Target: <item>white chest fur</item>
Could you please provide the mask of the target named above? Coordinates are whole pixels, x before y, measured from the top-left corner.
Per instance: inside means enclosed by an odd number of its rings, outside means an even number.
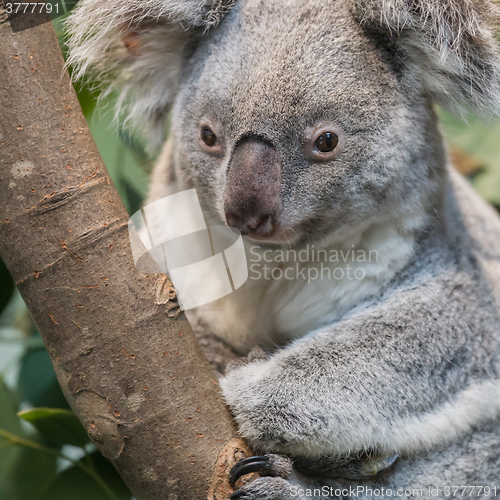
[[[320,327],[337,321],[362,302],[372,296],[408,262],[414,249],[414,230],[423,224],[423,216],[412,214],[393,221],[377,224],[339,243],[318,247],[310,245],[300,250],[292,250],[285,248],[266,250],[246,238],[249,277],[245,285],[231,294],[213,303],[187,312],[188,318],[195,329],[202,328],[213,333],[243,354],[256,345],[272,346],[281,345],[306,334]]]

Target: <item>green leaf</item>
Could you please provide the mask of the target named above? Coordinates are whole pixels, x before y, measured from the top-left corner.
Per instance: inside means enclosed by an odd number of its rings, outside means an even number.
[[[51,442],[61,445],[67,444],[75,446],[83,447],[89,442],[89,438],[82,425],[76,416],[72,411],[64,409],[44,408],[36,408],[20,412],[19,411],[18,416],[25,421],[29,422],[46,438]]]
[[[28,401],[32,405],[36,407],[70,408],[60,388],[49,356],[44,347],[37,349],[29,349],[23,357],[21,361],[21,366],[18,385],[18,389],[22,400]]]
[[[6,386],[0,377],[0,427],[18,435],[22,434],[20,421],[16,414],[17,406],[14,396]],[[18,459],[21,453],[20,448],[9,446],[4,446],[9,443],[6,439],[0,436],[0,498],[7,498],[6,492],[7,482],[10,478],[10,471]]]
[[[111,500],[110,496],[91,476],[81,469],[75,466],[73,466],[59,473],[54,480],[50,483],[36,500]],[[89,466],[95,470],[113,493],[118,500],[130,500],[132,496],[127,487],[110,462],[105,459],[98,451],[84,458],[79,463]]]
[[[19,454],[15,464],[10,468],[5,486],[5,491],[0,494],[0,498],[5,499],[11,498],[17,500],[32,500],[55,478],[57,471],[57,457],[29,448],[21,448],[15,447]]]
[[[68,13],[75,7],[78,2],[78,0],[63,0],[66,12]]]

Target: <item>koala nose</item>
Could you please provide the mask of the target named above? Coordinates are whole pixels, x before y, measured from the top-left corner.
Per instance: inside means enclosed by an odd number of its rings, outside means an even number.
[[[239,142],[233,153],[227,178],[226,195],[224,207],[227,224],[238,229],[244,235],[253,235],[267,237],[275,235],[280,230],[281,194],[281,161],[279,153],[273,145],[260,138],[251,136]]]
[[[234,214],[230,213],[226,213],[226,221],[229,226],[237,228],[244,235],[254,234],[258,236],[271,236],[275,233],[273,220],[271,216],[267,215],[259,219],[258,217],[250,217],[246,220],[245,220]]]

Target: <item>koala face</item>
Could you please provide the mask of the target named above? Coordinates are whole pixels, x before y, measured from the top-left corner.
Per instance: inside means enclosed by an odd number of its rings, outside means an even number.
[[[432,110],[427,96],[407,87],[404,76],[398,70],[398,54],[391,54],[363,31],[349,11],[346,2],[331,1],[312,9],[308,2],[293,0],[287,2],[248,0],[236,4],[213,33],[201,39],[193,49],[186,72],[187,76],[179,92],[172,121],[180,168],[192,182],[210,215],[264,243],[320,242],[390,216],[403,208],[418,211],[429,195],[435,192],[442,156]]]
[[[196,188],[208,216],[233,226],[249,237],[265,243],[316,243],[358,233],[366,226],[400,215],[432,213],[443,185],[445,157],[432,106],[433,101],[455,109],[469,106],[486,114],[498,111],[500,92],[498,45],[493,35],[499,12],[492,1],[464,2],[457,0],[329,0],[319,3],[312,0],[81,0],[69,19],[69,61],[77,78],[93,72],[112,89],[121,92],[120,101],[130,123],[153,123],[146,133],[149,142],[162,128],[173,105],[170,134],[174,148],[176,176]]]

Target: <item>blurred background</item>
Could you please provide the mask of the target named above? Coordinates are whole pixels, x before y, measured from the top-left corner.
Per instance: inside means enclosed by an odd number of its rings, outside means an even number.
[[[2,261],[0,259],[0,500],[131,500],[131,494],[113,468],[89,441],[83,428],[70,410],[58,385],[51,362],[36,328]],[[147,193],[152,162],[146,155],[142,144],[113,123],[114,101],[112,97],[96,106],[98,95],[89,85],[77,87],[78,97],[100,152],[129,214],[138,210]],[[480,195],[498,208],[500,207],[500,123],[485,123],[473,118],[466,123],[438,109],[454,163],[471,182]],[[61,43],[64,37],[63,16],[53,20]],[[68,11],[76,2],[65,2]]]

